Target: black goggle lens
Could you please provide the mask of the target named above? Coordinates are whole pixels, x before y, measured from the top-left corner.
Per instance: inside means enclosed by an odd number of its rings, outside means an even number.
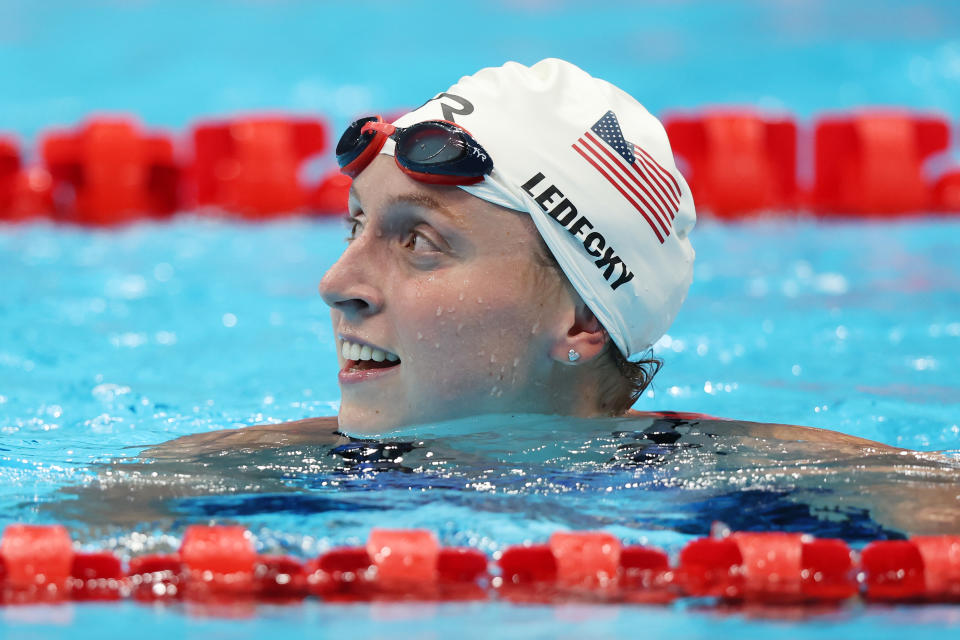
[[[374,116],[360,119],[354,122],[345,130],[338,143],[336,149],[336,156],[341,167],[345,166],[359,155],[376,133],[372,132],[363,133],[362,129],[365,124],[378,121],[378,117]]]
[[[464,155],[466,148],[464,141],[457,134],[434,127],[418,127],[414,126],[408,131],[398,143],[397,153],[411,163],[428,166],[442,164],[456,161]]]

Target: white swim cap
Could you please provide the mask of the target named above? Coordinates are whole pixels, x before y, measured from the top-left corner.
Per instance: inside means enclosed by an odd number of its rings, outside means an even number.
[[[574,65],[558,59],[545,59],[530,67],[513,62],[468,76],[394,123],[401,128],[426,120],[441,119],[453,121],[467,129],[492,157],[495,169],[479,184],[460,187],[489,202],[530,214],[545,242],[573,286],[627,358],[636,361],[665,332],[674,319],[691,285],[694,253],[688,237],[696,218],[691,192],[676,167],[663,125],[632,97],[606,81],[594,78]],[[394,145],[389,140],[381,152],[392,154]]]

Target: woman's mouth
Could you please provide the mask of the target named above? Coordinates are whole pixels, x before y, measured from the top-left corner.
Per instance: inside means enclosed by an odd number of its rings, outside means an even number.
[[[380,377],[396,370],[401,365],[399,356],[384,349],[351,341],[345,338],[341,338],[340,351],[344,364],[338,376],[341,383],[350,383],[364,381]]]

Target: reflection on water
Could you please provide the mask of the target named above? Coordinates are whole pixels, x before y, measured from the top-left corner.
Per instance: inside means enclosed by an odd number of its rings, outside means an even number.
[[[905,532],[937,531],[936,508],[945,526],[957,526],[960,518],[955,499],[960,482],[960,462],[950,458],[847,442],[818,443],[783,438],[774,426],[667,414],[659,417],[586,420],[539,416],[489,416],[422,428],[387,440],[353,440],[340,444],[222,451],[165,459],[133,458],[102,465],[88,482],[63,489],[59,497],[42,508],[46,516],[79,527],[77,538],[96,539],[121,530],[177,530],[192,522],[239,522],[255,530],[266,547],[303,553],[364,539],[371,526],[426,527],[437,532],[445,544],[468,544],[492,549],[531,539],[542,539],[555,529],[608,529],[627,541],[652,542],[675,549],[691,536],[707,535],[714,520],[737,530],[789,530],[855,541],[902,537]]]

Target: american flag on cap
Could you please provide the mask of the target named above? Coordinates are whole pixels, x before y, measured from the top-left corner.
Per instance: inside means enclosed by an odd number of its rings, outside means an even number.
[[[670,235],[674,218],[679,209],[681,193],[679,185],[675,178],[641,147],[626,140],[613,111],[608,111],[571,146],[620,193],[644,218],[661,244]]]

